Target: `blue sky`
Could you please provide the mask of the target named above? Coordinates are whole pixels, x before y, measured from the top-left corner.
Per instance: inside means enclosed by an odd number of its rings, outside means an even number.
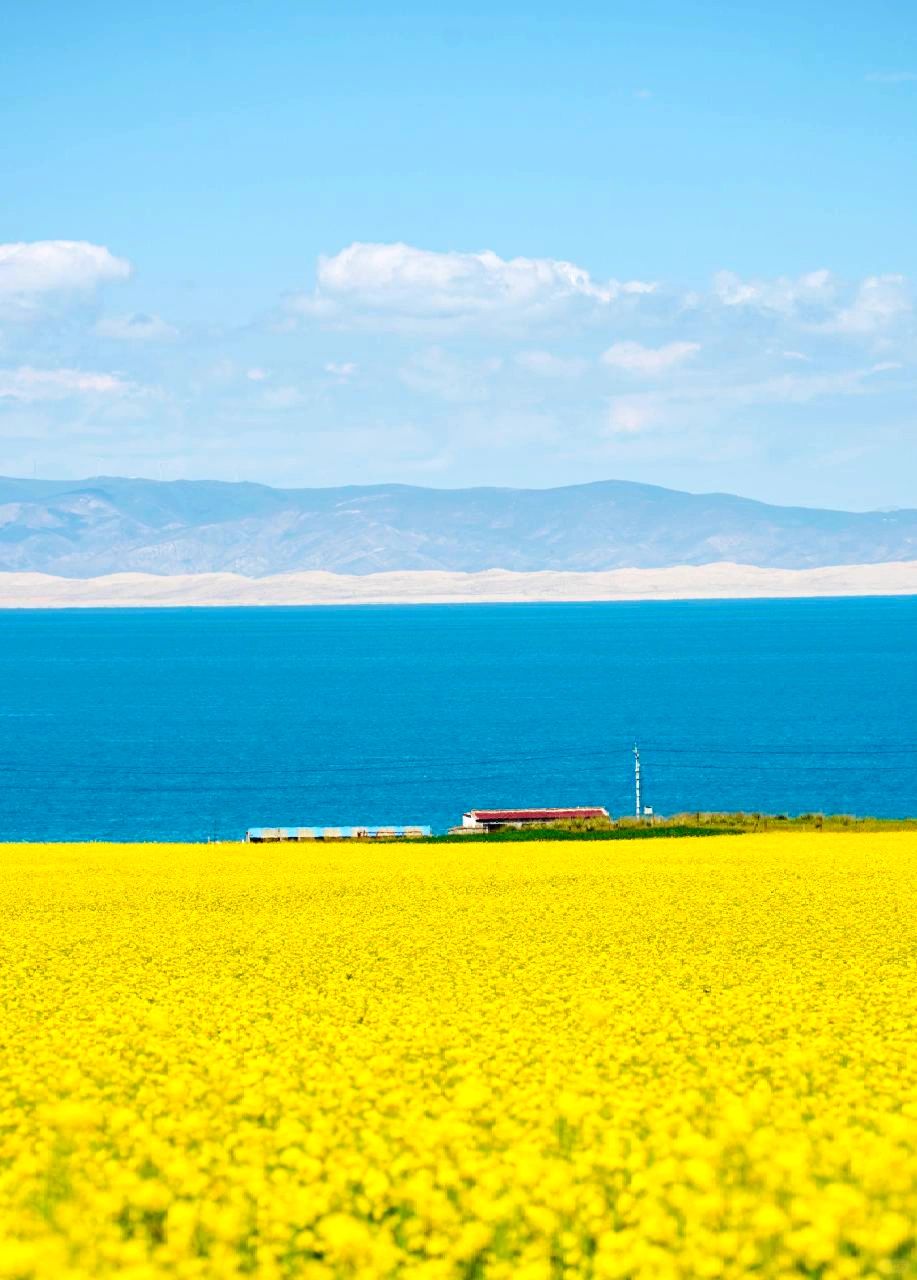
[[[155,6],[98,3],[15,6],[5,15],[0,74],[0,473],[73,477],[102,472],[169,478],[243,478],[275,483],[555,484],[613,476],[823,506],[917,505],[917,331],[914,320],[917,87],[917,12],[904,3],[806,3],[476,4],[166,3]]]

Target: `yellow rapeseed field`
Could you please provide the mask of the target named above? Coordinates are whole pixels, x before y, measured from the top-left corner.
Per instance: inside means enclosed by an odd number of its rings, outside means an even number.
[[[892,1277],[917,1275],[917,836],[812,834],[639,842],[416,846],[6,846],[0,850],[0,1278],[312,1276],[544,1279],[555,1277]]]

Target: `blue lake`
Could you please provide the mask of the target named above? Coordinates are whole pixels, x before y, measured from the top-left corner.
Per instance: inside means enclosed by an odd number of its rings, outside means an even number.
[[[917,815],[917,599],[167,610],[0,611],[0,838],[57,840],[240,837],[249,826],[424,822],[443,830],[471,806],[605,803],[615,814],[633,810],[632,745],[641,745],[645,802],[663,814],[688,809],[855,812],[887,816]]]

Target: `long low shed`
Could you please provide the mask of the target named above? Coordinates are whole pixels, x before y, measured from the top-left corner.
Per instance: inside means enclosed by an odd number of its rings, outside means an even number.
[[[381,839],[414,839],[428,837],[432,834],[430,826],[421,825],[397,825],[389,826],[296,827],[263,827],[249,829],[245,838],[247,842],[267,842],[290,841]]]
[[[463,828],[473,830],[492,830],[506,826],[521,827],[527,825],[544,825],[561,821],[599,819],[607,820],[609,816],[608,810],[602,806],[498,809],[485,809],[471,810],[463,815]]]

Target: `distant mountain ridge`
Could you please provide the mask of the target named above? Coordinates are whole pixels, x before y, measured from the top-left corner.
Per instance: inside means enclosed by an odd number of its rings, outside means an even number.
[[[438,490],[396,484],[284,490],[247,482],[173,481],[99,477],[80,481],[0,478],[0,571],[39,572],[80,579],[121,572],[168,574],[231,572],[254,577],[319,569],[354,575],[411,569],[474,572],[497,568],[522,572],[557,570],[571,572],[709,564],[726,561],[766,568],[801,568],[917,560],[917,510],[861,513],[775,506],[725,494],[690,494],[656,486],[613,480],[542,490],[491,488]]]

